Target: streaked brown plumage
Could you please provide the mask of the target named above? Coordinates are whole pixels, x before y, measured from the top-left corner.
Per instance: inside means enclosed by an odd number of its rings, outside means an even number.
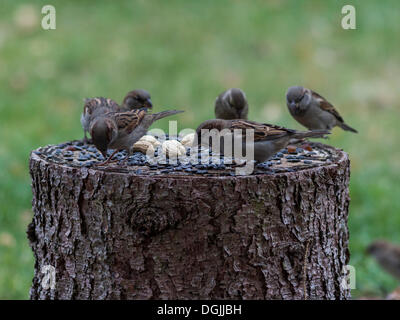
[[[83,140],[85,143],[88,142],[87,133],[89,130],[91,121],[98,116],[110,112],[116,112],[121,109],[118,104],[113,100],[108,98],[100,97],[90,98],[85,99],[85,102],[82,115],[81,116],[81,124],[83,128],[84,132],[84,138]]]
[[[331,130],[333,127],[338,126],[347,131],[357,133],[357,131],[345,123],[342,117],[332,104],[319,94],[309,89],[299,86],[295,86],[289,88],[286,94],[287,106],[292,116],[301,124],[310,130],[325,129]]]
[[[234,120],[212,119],[204,122],[197,128],[196,133],[198,138],[197,143],[198,145],[202,142],[208,144],[210,141],[201,141],[201,130],[205,129],[209,130],[216,129],[220,131],[225,130],[233,134],[237,129],[240,134],[243,141],[242,148],[245,149],[245,143],[253,143],[246,140],[246,130],[254,130],[254,160],[262,162],[267,160],[279,151],[287,146],[291,139],[300,139],[308,137],[321,137],[326,134],[331,134],[328,130],[305,131],[303,132],[289,129],[275,125],[246,120]],[[220,146],[224,146],[222,142]],[[223,149],[220,150],[223,154]]]
[[[146,109],[137,109],[126,112],[112,112],[99,116],[91,122],[90,131],[93,141],[93,142],[98,150],[106,157],[108,149],[115,149],[114,153],[109,158],[104,164],[108,163],[116,152],[122,150],[126,150],[128,154],[127,157],[132,153],[133,144],[139,140],[145,134],[152,123],[162,118],[183,112],[184,111],[170,110],[152,114],[148,114]]]
[[[119,106],[114,100],[107,98],[102,97],[90,98],[85,99],[85,102],[83,112],[81,116],[81,122],[84,132],[84,137],[83,141],[86,143],[88,142],[87,133],[90,127],[91,121],[100,115],[105,114],[111,112],[124,112],[132,110],[143,109],[152,109],[152,103],[150,98],[150,94],[145,90],[141,89],[136,89],[127,93],[122,102],[122,106]]]

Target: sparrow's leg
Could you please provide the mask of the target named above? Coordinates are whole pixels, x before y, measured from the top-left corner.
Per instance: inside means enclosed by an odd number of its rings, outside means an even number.
[[[116,149],[106,161],[100,163],[94,164],[97,166],[103,166],[111,162],[116,162],[116,160],[112,161],[111,160],[115,154],[120,150],[118,149]]]
[[[91,139],[87,137],[87,133],[88,132],[84,131],[84,138],[82,140],[83,143],[88,144],[92,144],[92,139]]]
[[[87,134],[85,130],[84,132],[84,136],[82,140],[83,143],[87,144],[88,142]]]
[[[130,156],[132,155],[133,151],[134,150],[131,149],[127,150],[127,156],[122,160],[120,164],[123,165],[125,165],[127,162]]]

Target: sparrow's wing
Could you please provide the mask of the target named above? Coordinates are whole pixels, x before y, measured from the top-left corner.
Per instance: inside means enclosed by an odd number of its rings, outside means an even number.
[[[207,120],[200,124],[198,128],[197,127],[196,132],[199,136],[201,134],[201,130],[205,129],[208,130],[216,129],[220,131],[224,129],[225,129],[229,128],[231,121],[232,120],[215,119],[211,119],[213,120]]]
[[[123,131],[125,134],[129,134],[140,124],[144,117],[147,113],[146,110],[136,109],[138,110],[132,110],[128,112],[116,113],[113,114],[116,123],[119,131]]]
[[[317,93],[311,90],[312,94],[313,97],[319,102],[320,108],[330,113],[336,117],[340,122],[344,122],[343,118],[341,116],[331,103],[330,103],[323,97]]]
[[[118,111],[119,107],[119,106],[114,100],[107,98],[99,97],[95,98],[86,99],[85,101],[84,110],[84,114],[92,115],[98,111],[99,109],[105,110],[108,112],[114,111]]]
[[[117,111],[120,107],[114,100],[107,98],[105,100],[105,104],[110,110]]]
[[[244,120],[233,120],[230,129],[233,130],[237,129],[241,129],[243,138],[245,137],[247,129],[254,129],[254,141],[259,141],[272,140],[280,138],[286,136],[291,133],[295,133],[297,131],[293,130],[287,129],[283,127],[275,125],[263,123],[263,124],[252,121]]]

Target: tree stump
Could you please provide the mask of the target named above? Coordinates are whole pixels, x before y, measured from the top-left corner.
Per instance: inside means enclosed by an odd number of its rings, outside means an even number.
[[[333,160],[320,165],[286,172],[258,174],[246,176],[183,174],[148,175],[135,171],[89,167],[76,167],[46,159],[40,152],[32,152],[30,162],[32,181],[34,218],[27,231],[36,262],[30,299],[350,299],[350,290],[342,286],[343,270],[349,259],[347,222],[349,201],[348,189],[350,170],[348,155],[343,151],[323,145],[312,145],[329,151]],[[54,268],[55,286],[45,285],[48,280],[47,268]]]

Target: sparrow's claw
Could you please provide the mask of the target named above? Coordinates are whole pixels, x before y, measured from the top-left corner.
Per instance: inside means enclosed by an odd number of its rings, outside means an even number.
[[[103,166],[109,163],[113,162],[117,162],[119,160],[115,160],[111,161],[113,157],[119,150],[117,148],[106,161],[100,163],[94,164],[97,166]]]
[[[82,140],[81,138],[81,142],[83,142],[85,144],[92,144],[92,139],[91,139],[86,136],[86,133],[83,138]]]
[[[92,139],[84,138],[81,140],[82,143],[87,144],[93,144],[93,143]]]

